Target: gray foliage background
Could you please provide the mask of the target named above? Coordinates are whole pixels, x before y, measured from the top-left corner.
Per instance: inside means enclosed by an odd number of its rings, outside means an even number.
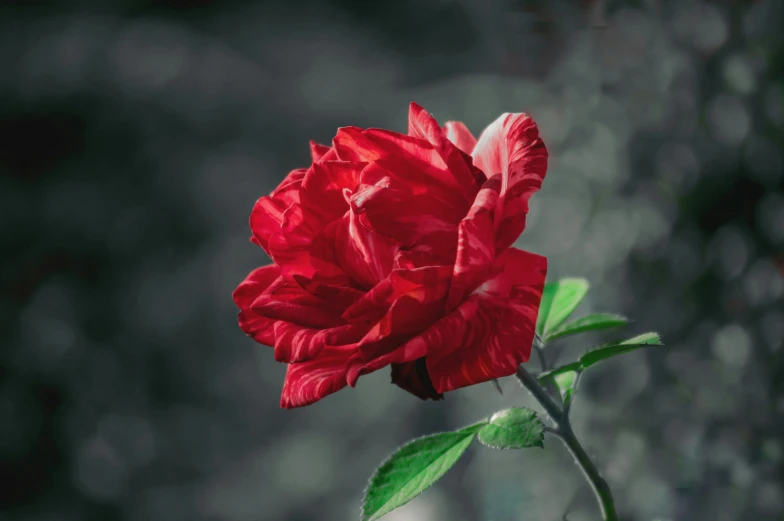
[[[569,1],[435,0],[294,2],[87,0],[67,2],[24,1],[0,3],[0,335],[0,520],[330,521],[356,519],[365,482],[381,459],[410,438],[468,424],[500,408],[533,403],[512,378],[502,381],[503,397],[488,384],[451,393],[444,402],[422,402],[391,385],[385,370],[311,407],[287,412],[277,408],[285,367],[239,331],[230,294],[247,272],[268,260],[248,239],[247,218],[255,199],[273,189],[289,170],[308,164],[308,139],[327,143],[340,125],[376,126],[404,131],[409,101],[416,100],[441,120],[461,119],[477,134],[502,111],[528,111],[538,122],[552,156],[548,175],[518,246],[549,256],[551,277],[585,276],[595,287],[578,311],[615,311],[636,318],[628,333],[659,330],[669,346],[623,356],[588,372],[573,412],[576,431],[609,479],[625,521],[780,521],[784,515],[784,256],[784,90],[784,4],[780,1]],[[544,450],[501,452],[477,446],[432,489],[386,518],[390,521],[541,521],[598,519],[593,498],[559,441],[547,438]],[[607,335],[551,346],[564,360]]]

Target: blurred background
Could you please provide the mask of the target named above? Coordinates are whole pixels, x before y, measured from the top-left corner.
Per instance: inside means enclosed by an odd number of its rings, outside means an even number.
[[[550,169],[518,246],[550,257],[550,277],[587,276],[594,288],[577,312],[612,311],[636,318],[627,334],[659,330],[668,346],[627,355],[588,372],[573,411],[575,428],[613,488],[624,521],[781,521],[784,515],[784,1],[423,0],[369,1],[4,0],[0,4],[0,432],[0,521],[340,521],[357,518],[365,483],[384,456],[413,437],[465,425],[504,407],[533,404],[512,378],[502,380],[503,397],[488,383],[448,394],[443,402],[422,402],[389,383],[387,370],[363,378],[358,385],[304,409],[285,411],[278,407],[285,367],[238,330],[231,292],[250,270],[269,261],[249,240],[248,217],[255,200],[273,189],[289,170],[309,164],[308,139],[328,143],[339,125],[377,126],[405,132],[408,102],[416,99],[440,120],[462,119],[476,135],[503,111],[526,111],[537,119],[551,154]],[[501,453],[476,445],[435,487],[385,519],[392,521],[547,521],[599,519],[584,479],[557,440],[547,439],[546,449]],[[611,333],[548,348],[565,360]]]

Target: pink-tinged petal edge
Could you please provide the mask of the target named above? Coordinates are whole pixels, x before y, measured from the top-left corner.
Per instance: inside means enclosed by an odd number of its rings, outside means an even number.
[[[475,146],[476,146],[477,140],[466,126],[462,122],[456,121],[447,121],[444,125],[444,131],[448,139],[453,143],[463,152],[469,155],[471,155]]]
[[[489,177],[498,173],[502,173],[502,186],[496,209],[495,225],[497,250],[502,250],[514,243],[524,229],[526,217],[529,209],[528,202],[532,194],[539,190],[546,174],[548,155],[546,147],[540,137],[536,123],[528,115],[520,113],[505,113],[488,126],[482,133],[473,151],[473,162]]]

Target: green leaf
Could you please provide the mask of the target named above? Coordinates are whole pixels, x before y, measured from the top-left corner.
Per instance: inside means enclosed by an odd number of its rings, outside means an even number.
[[[543,448],[544,425],[533,410],[525,408],[511,408],[495,413],[489,421],[479,432],[479,440],[484,444],[493,448],[506,449],[517,449],[537,446]]]
[[[419,438],[401,447],[382,464],[371,479],[364,498],[361,516],[362,521],[373,521],[408,502],[428,488],[453,466],[473,440],[477,431],[487,423],[481,422],[455,432],[440,433]]]
[[[620,342],[608,343],[590,350],[583,354],[578,361],[582,368],[587,368],[605,359],[636,350],[642,347],[652,345],[663,345],[659,334],[654,332],[648,332]]]
[[[552,304],[557,288],[557,282],[547,282],[544,286],[539,308],[536,327],[536,333],[543,339],[543,332]]]
[[[603,313],[597,313],[583,317],[562,325],[549,333],[545,339],[546,342],[554,339],[586,332],[623,326],[628,323],[628,319],[619,315]]]
[[[543,383],[552,378],[557,384],[557,379],[562,375],[569,372],[584,370],[602,360],[638,349],[642,347],[653,345],[663,345],[660,337],[658,333],[648,332],[623,341],[608,343],[592,349],[583,354],[577,361],[559,367],[546,372],[538,376],[538,380]]]
[[[538,376],[538,381],[543,382],[549,378],[554,378],[561,374],[572,371],[578,371],[582,369],[582,365],[578,362],[573,362],[545,372]]]
[[[580,278],[566,278],[545,284],[540,306],[536,331],[544,339],[567,319],[586,295],[589,287],[587,280]]]
[[[554,377],[554,380],[558,388],[562,398],[565,401],[570,398],[574,391],[573,386],[577,373],[576,371],[568,371],[559,374]]]
[[[472,434],[476,434],[488,423],[489,419],[483,419],[483,420],[454,431],[455,433]]]

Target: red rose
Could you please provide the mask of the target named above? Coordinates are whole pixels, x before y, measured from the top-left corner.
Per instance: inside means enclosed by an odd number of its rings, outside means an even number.
[[[331,147],[311,143],[312,166],[292,171],[272,194],[258,199],[250,217],[252,240],[268,253],[275,264],[255,269],[234,292],[241,330],[263,344],[274,346],[274,359],[289,364],[280,405],[289,408],[307,405],[358,381],[359,376],[391,364],[392,382],[421,398],[441,399],[444,392],[514,374],[519,363],[529,359],[546,271],[546,258],[510,247],[524,229],[529,197],[539,189],[546,172],[547,152],[533,120],[525,114],[504,114],[484,130],[478,142],[461,122],[447,122],[443,128],[420,105],[410,104],[408,136],[382,129],[339,128]]]

